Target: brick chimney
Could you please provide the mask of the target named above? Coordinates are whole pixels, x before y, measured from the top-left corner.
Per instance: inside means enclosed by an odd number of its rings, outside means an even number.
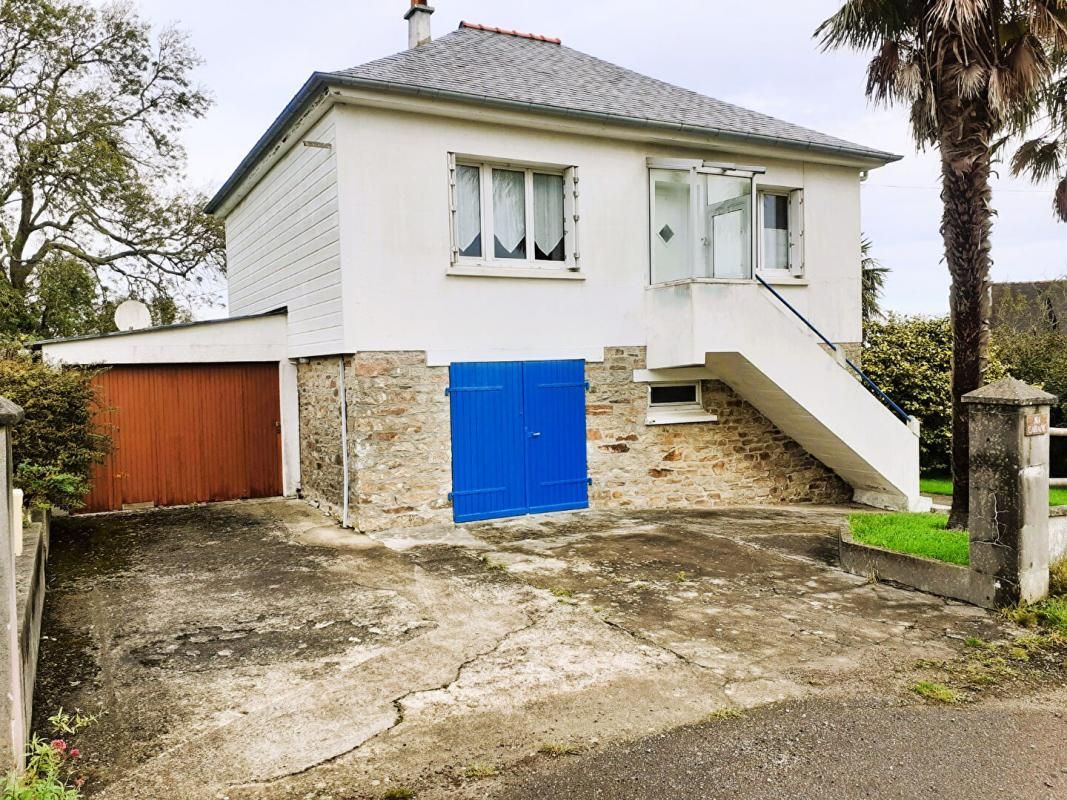
[[[409,50],[430,42],[432,38],[430,17],[434,12],[434,8],[427,5],[426,0],[411,0],[411,7],[405,15],[409,25]]]

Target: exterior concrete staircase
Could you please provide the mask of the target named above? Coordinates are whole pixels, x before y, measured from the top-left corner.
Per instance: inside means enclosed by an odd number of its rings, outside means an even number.
[[[820,343],[820,334],[769,287],[750,282],[729,283],[692,281],[650,289],[648,296],[648,369],[703,365],[773,422],[776,426],[853,487],[855,502],[894,510],[927,511],[930,501],[919,494],[919,426],[916,420],[899,416],[871,392],[847,363],[840,348],[835,352]]]

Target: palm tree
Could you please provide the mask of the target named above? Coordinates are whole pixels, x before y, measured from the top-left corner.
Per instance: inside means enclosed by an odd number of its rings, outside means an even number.
[[[872,254],[873,242],[864,235],[861,239],[861,273],[862,279],[861,290],[862,318],[864,329],[864,336],[866,340],[866,330],[869,323],[883,319],[883,312],[881,306],[881,299],[886,279],[890,269],[886,267]]]
[[[954,491],[950,526],[966,527],[969,498],[968,461],[968,423],[961,396],[981,386],[988,361],[990,241],[993,215],[990,174],[1007,143],[1025,139],[1011,160],[1013,170],[1039,180],[1060,178],[1054,199],[1055,213],[1067,220],[1067,0],[849,0],[815,32],[825,50],[844,47],[874,52],[867,74],[867,94],[874,102],[906,104],[910,110],[910,126],[918,147],[936,146],[940,154],[943,209],[941,231],[952,281],[950,299],[954,343],[952,366]]]

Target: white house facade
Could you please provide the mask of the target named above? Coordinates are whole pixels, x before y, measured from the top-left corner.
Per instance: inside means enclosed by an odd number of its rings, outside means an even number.
[[[240,317],[285,312],[284,369],[296,369],[282,391],[298,421],[286,429],[288,452],[300,454],[285,483],[361,530],[577,508],[705,507],[726,504],[859,501],[890,508],[919,508],[917,423],[870,391],[856,371],[861,334],[860,185],[867,172],[896,158],[646,78],[563,46],[557,39],[468,24],[436,41],[429,38],[430,7],[414,1],[408,15],[413,46],[408,51],[351,70],[315,74],[208,207],[226,222],[230,313]],[[64,361],[60,343],[48,356]]]

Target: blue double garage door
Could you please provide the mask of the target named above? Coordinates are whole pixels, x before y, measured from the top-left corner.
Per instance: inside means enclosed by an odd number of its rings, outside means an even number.
[[[579,360],[473,363],[453,363],[450,367],[450,384],[453,490],[454,521],[462,522],[588,507],[584,362]]]

